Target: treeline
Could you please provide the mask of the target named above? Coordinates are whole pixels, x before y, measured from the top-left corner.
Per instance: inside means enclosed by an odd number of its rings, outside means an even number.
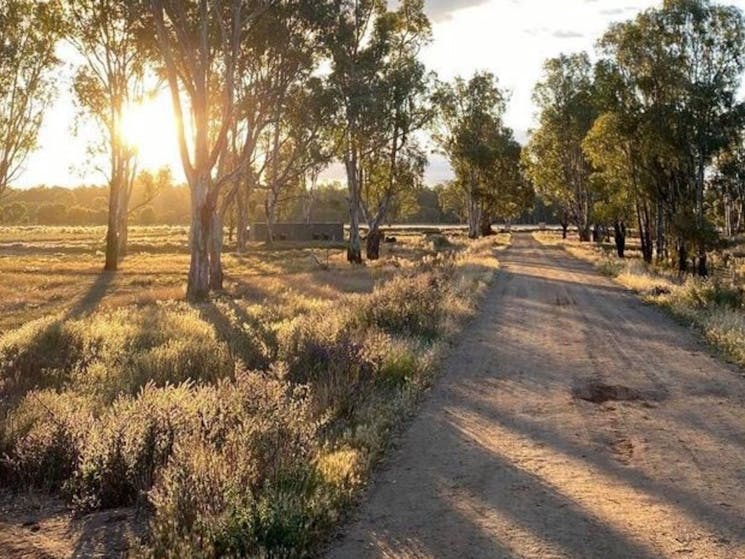
[[[103,226],[108,223],[108,187],[84,186],[72,188],[40,186],[27,189],[9,189],[0,203],[0,226],[32,225],[67,226]],[[452,185],[448,183],[416,189],[390,211],[388,224],[447,224],[462,223],[466,218],[465,205],[461,202]],[[190,221],[190,192],[187,186],[168,183],[161,185],[154,194],[146,188],[148,174],[143,174],[135,183],[129,223],[135,225],[188,225]],[[346,187],[338,181],[320,183],[312,189],[279,205],[276,215],[279,222],[346,222],[348,218]],[[264,193],[256,190],[247,204],[248,223],[265,222]],[[237,219],[232,210],[227,214],[225,227],[234,235]],[[531,219],[531,213],[521,219]],[[546,221],[541,216],[538,221]]]
[[[539,123],[524,154],[524,165],[540,195],[553,204],[565,225],[576,224],[581,240],[589,240],[593,223],[613,226],[619,256],[623,257],[628,227],[638,231],[644,260],[672,263],[682,272],[694,270],[702,276],[708,273],[707,252],[715,248],[723,237],[742,232],[745,197],[745,108],[739,95],[745,66],[745,23],[740,9],[703,0],[665,0],[662,7],[645,10],[632,20],[613,25],[599,41],[594,65],[587,53],[559,57],[546,62],[544,79],[535,88],[535,100],[540,109]]]

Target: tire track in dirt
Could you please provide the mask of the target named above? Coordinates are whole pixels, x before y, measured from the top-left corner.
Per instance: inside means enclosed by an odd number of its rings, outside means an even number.
[[[745,383],[739,371],[717,359],[687,330],[559,249],[541,246],[527,235],[515,235],[511,249],[501,255],[503,271],[482,306],[482,311],[444,364],[445,372],[375,481],[366,501],[329,551],[330,558],[635,558],[682,557],[708,559],[745,557]],[[635,396],[595,403],[576,397],[591,388],[606,396]]]

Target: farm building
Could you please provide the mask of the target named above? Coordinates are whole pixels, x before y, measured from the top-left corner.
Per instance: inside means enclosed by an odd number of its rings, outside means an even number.
[[[274,241],[344,241],[344,225],[341,223],[277,223],[272,226]],[[257,223],[250,226],[250,240],[254,241],[265,242],[269,240],[269,235],[266,223]]]

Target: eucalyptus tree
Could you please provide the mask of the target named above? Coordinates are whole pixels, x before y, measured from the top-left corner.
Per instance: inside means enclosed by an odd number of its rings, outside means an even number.
[[[362,263],[360,227],[361,199],[365,178],[364,164],[366,159],[386,145],[386,126],[384,104],[385,86],[383,76],[390,45],[385,31],[387,6],[387,0],[333,0],[334,17],[325,34],[325,44],[331,63],[330,81],[339,109],[337,116],[339,158],[346,169],[350,235],[346,259],[352,263]]]
[[[493,171],[499,138],[502,131],[507,95],[499,86],[496,77],[489,73],[477,73],[468,81],[458,77],[450,84],[441,84],[434,97],[438,110],[433,133],[433,137],[440,149],[447,157],[456,175],[456,182],[463,190],[467,211],[470,238],[477,238],[480,234],[484,205],[488,195],[490,176]]]
[[[430,22],[425,14],[422,0],[403,0],[396,11],[388,11],[381,19],[376,33],[382,35],[374,40],[377,44],[386,45],[387,54],[381,74],[380,106],[381,146],[378,150],[369,154],[363,161],[364,177],[360,190],[360,208],[368,227],[366,242],[366,257],[371,261],[379,258],[381,236],[380,228],[389,215],[396,198],[408,191],[413,191],[421,185],[427,161],[426,154],[416,137],[416,133],[424,128],[432,119],[434,114],[430,98],[432,77],[428,74],[424,65],[418,58],[422,48],[430,39],[431,33]]]
[[[236,78],[244,42],[250,35],[253,27],[272,2],[266,1],[231,0],[223,2],[209,2],[205,0],[149,0],[149,10],[155,30],[155,48],[170,90],[176,121],[178,144],[183,168],[191,193],[190,267],[186,297],[192,301],[207,298],[211,289],[221,289],[223,277],[221,258],[222,230],[218,207],[221,190],[237,176],[247,171],[249,143],[246,139],[236,147],[235,157],[228,160],[229,134],[235,123]]]
[[[593,68],[588,55],[584,53],[558,56],[545,62],[543,79],[534,89],[534,100],[540,111],[538,128],[532,132],[523,160],[527,174],[541,196],[563,209],[569,221],[577,226],[581,241],[589,241],[594,197],[591,178],[592,168],[582,149],[582,142],[592,126],[597,114],[594,98]]]
[[[657,254],[660,259],[666,256],[670,236],[675,240],[680,271],[688,270],[688,253],[693,248],[697,254],[697,272],[704,276],[708,272],[706,251],[717,233],[705,214],[706,172],[716,154],[730,144],[742,125],[742,109],[737,96],[745,62],[745,27],[741,10],[703,0],[667,0],[662,7],[644,11],[633,20],[613,27],[600,42],[607,64],[619,78],[617,90],[624,100],[611,108],[623,126],[619,130],[635,148],[633,163],[643,170],[646,180],[642,182],[642,190],[654,204]]]
[[[66,38],[84,62],[77,69],[74,81],[74,90],[78,103],[101,127],[104,140],[103,152],[107,155],[108,164],[106,173],[109,189],[108,218],[105,258],[105,270],[115,271],[126,250],[128,206],[137,169],[137,148],[129,143],[125,130],[126,113],[137,103],[142,101],[144,94],[147,55],[141,47],[141,22],[136,4],[115,0],[70,0],[65,3]]]
[[[331,12],[330,0],[285,0],[268,3],[242,44],[236,82],[234,124],[229,135],[229,152],[244,151],[248,160],[247,172],[235,178],[223,199],[220,213],[224,214],[229,208],[234,208],[238,230],[237,241],[239,251],[245,247],[245,233],[248,220],[248,199],[259,190],[263,191],[265,214],[270,230],[279,206],[303,175],[313,175],[329,162],[331,149],[329,140],[332,118],[329,90],[320,70],[323,52],[320,31],[328,26]]]
[[[622,259],[625,254],[628,225],[633,219],[635,210],[639,223],[642,254],[645,261],[651,262],[652,256],[651,236],[649,234],[649,223],[643,218],[642,209],[644,202],[644,195],[639,186],[641,180],[637,154],[638,145],[629,139],[624,130],[617,113],[608,113],[601,114],[583,142],[583,149],[595,169],[594,178],[596,182],[598,199],[595,205],[595,217],[602,222],[610,221],[613,225],[617,255]]]
[[[0,4],[0,196],[4,193],[12,182],[19,177],[28,155],[35,149],[45,110],[52,101],[56,87],[53,77],[53,71],[59,62],[55,54],[55,46],[60,36],[59,16],[56,3],[30,0],[4,0]]]
[[[485,185],[482,192],[482,213],[480,223],[481,235],[486,236],[492,234],[492,223],[496,220],[510,221],[532,206],[534,195],[533,187],[524,175],[521,168],[522,152],[522,147],[514,138],[512,129],[505,127],[493,131],[491,164],[484,176]]]
[[[695,226],[691,240],[697,252],[697,273],[703,276],[708,275],[707,256],[708,243],[716,234],[714,227],[707,219],[705,212],[706,169],[710,166],[715,155],[728,145],[739,131],[743,123],[743,107],[737,100],[745,66],[745,21],[740,10],[732,6],[717,5],[707,0],[667,0],[661,12],[669,32],[661,37],[669,41],[665,46],[678,62],[684,90],[683,103],[680,109],[680,129],[685,139],[685,154],[690,161],[690,181],[692,185]]]

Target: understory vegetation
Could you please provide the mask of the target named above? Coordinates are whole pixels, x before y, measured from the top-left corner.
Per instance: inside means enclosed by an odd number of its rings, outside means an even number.
[[[314,549],[354,497],[387,444],[391,432],[411,410],[417,396],[429,382],[444,344],[474,311],[478,298],[498,267],[494,249],[507,243],[505,235],[471,243],[462,237],[414,237],[387,251],[381,261],[364,269],[348,267],[339,248],[329,259],[332,275],[357,278],[335,291],[318,279],[309,281],[306,268],[312,262],[289,251],[285,256],[297,270],[288,276],[277,255],[273,271],[267,252],[265,277],[296,278],[292,288],[274,285],[261,296],[247,292],[241,282],[206,304],[189,304],[181,300],[101,305],[76,313],[64,312],[40,317],[0,336],[0,478],[9,488],[61,494],[78,513],[134,505],[150,519],[150,527],[135,552],[151,557],[304,556]]]
[[[729,254],[713,255],[713,275],[703,278],[680,273],[668,266],[645,263],[639,254],[633,254],[623,259],[618,258],[610,246],[563,240],[557,235],[536,233],[535,238],[545,244],[561,245],[572,255],[594,264],[598,270],[638,294],[645,301],[663,308],[677,319],[701,332],[705,339],[732,361],[745,368],[745,292],[736,280],[737,270],[732,271],[732,264],[727,268],[717,268],[724,260],[731,261],[739,252],[737,245]]]

